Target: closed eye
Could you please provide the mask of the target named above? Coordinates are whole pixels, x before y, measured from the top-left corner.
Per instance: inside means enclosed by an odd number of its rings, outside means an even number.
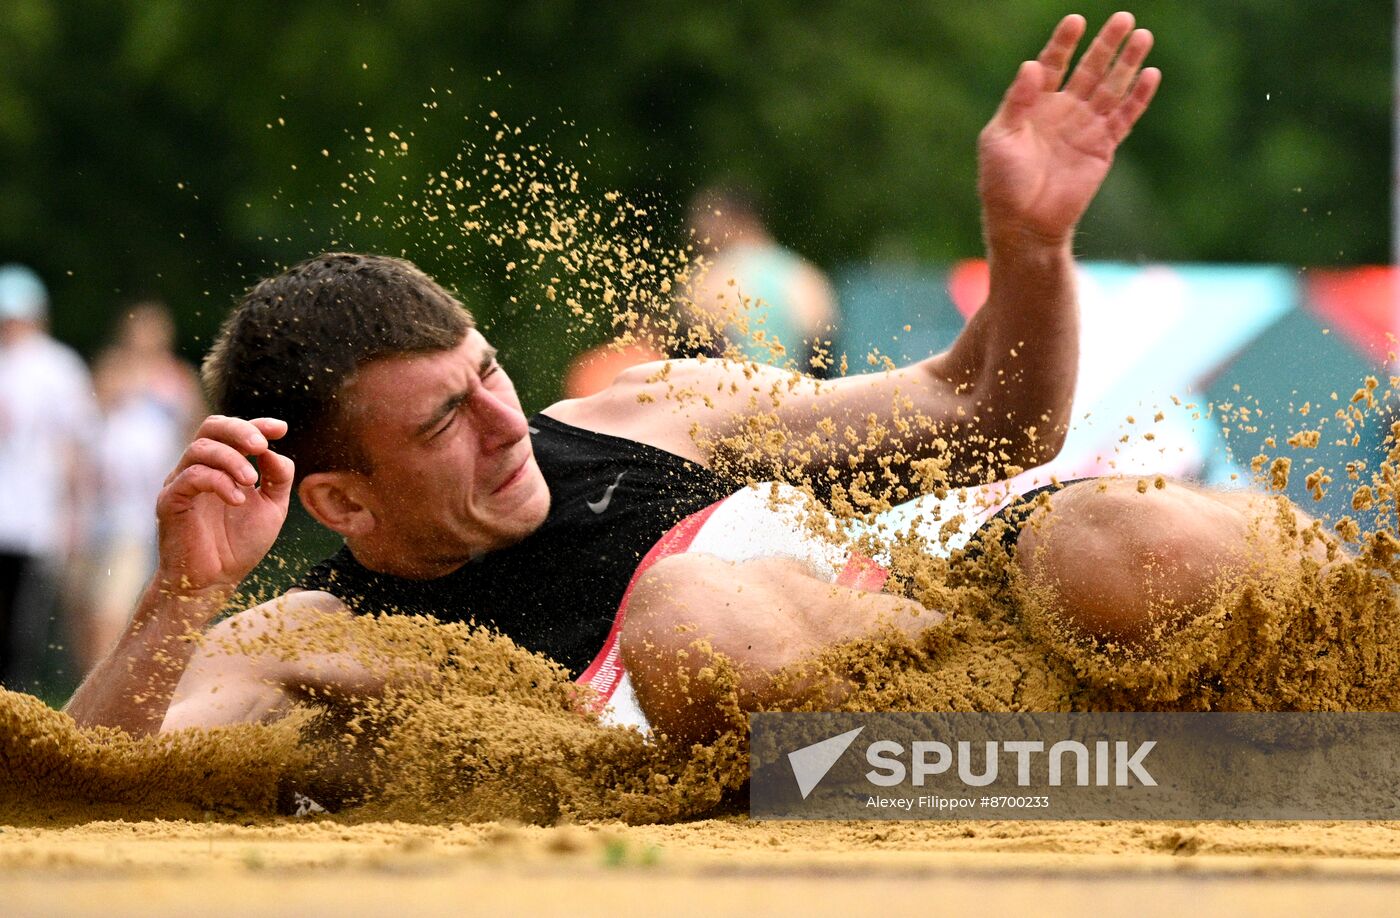
[[[469,402],[472,392],[468,391],[451,398],[442,405],[437,419],[429,421],[419,428],[418,436],[425,436],[430,443],[451,428],[459,411]],[[504,374],[499,373],[501,367],[496,358],[496,351],[490,350],[484,357],[478,369],[478,385],[486,385],[490,379],[505,379]],[[435,429],[430,425],[439,424]]]
[[[461,407],[465,404],[467,396],[463,394],[448,401],[443,407],[439,426],[430,433],[426,430],[423,431],[430,443],[434,439],[451,428]]]
[[[445,423],[429,436],[429,441],[434,440],[447,431],[452,427],[457,416],[456,410],[453,410],[447,417]]]

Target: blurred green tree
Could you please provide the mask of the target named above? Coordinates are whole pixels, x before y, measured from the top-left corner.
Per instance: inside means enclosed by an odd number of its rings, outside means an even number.
[[[709,4],[654,0],[459,3],[452,0],[186,2],[182,0],[8,0],[0,9],[0,260],[23,260],[41,269],[54,288],[56,331],[86,350],[97,345],[120,306],[141,294],[162,295],[180,311],[190,356],[199,353],[234,295],[253,278],[331,244],[404,252],[464,291],[494,335],[526,357],[521,387],[529,407],[548,403],[567,353],[591,341],[559,334],[560,316],[519,317],[508,309],[511,283],[483,263],[490,252],[442,249],[408,204],[426,176],[482,131],[489,110],[571,152],[591,185],[657,204],[659,235],[675,234],[678,205],[699,182],[714,176],[745,179],[767,197],[779,236],[825,264],[870,258],[942,261],[979,253],[973,141],[1019,61],[1034,54],[1057,17],[1075,7],[1048,1],[916,4],[804,2]],[[1134,10],[1159,39],[1151,61],[1166,72],[1163,90],[1084,224],[1078,248],[1086,257],[1355,264],[1388,259],[1392,4],[1378,0],[1151,2]],[[378,166],[379,181],[348,196],[340,182],[368,165],[364,129],[412,131],[411,152]],[[1077,5],[1095,28],[1114,7],[1095,0]],[[346,209],[379,213],[381,223],[355,226]]]

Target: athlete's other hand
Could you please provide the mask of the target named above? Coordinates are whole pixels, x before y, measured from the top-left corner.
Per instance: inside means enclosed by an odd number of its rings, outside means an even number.
[[[1162,78],[1154,67],[1138,72],[1154,41],[1150,31],[1135,28],[1133,15],[1120,11],[1109,18],[1066,82],[1064,78],[1071,58],[1085,31],[1085,18],[1074,14],[1063,18],[1036,60],[1023,63],[996,113],[979,137],[979,190],[990,243],[1023,239],[1065,244],[1109,171],[1116,149],[1148,106]]]
[[[270,417],[250,420],[214,415],[202,421],[195,438],[165,482],[157,501],[159,561],[157,577],[163,589],[176,594],[231,593],[272,547],[287,515],[295,467],[290,459],[271,450],[270,442],[287,434],[287,423]]]

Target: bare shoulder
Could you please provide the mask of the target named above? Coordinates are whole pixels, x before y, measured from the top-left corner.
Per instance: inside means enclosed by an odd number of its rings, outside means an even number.
[[[211,638],[236,638],[244,641],[291,627],[308,623],[322,615],[340,613],[349,614],[348,609],[340,599],[327,592],[310,590],[292,590],[266,602],[248,608],[223,620],[208,631],[207,636]]]
[[[585,429],[642,442],[708,466],[712,444],[739,431],[749,418],[771,415],[798,432],[816,422],[813,410],[842,388],[842,384],[819,381],[795,371],[742,361],[698,358],[651,362],[624,370],[607,389],[591,397],[559,402],[544,411],[547,416]]]
[[[730,386],[730,372],[724,369],[724,361],[696,359],[673,359],[640,364],[622,371],[608,388],[592,396],[558,402],[543,411],[547,416],[577,427],[646,444],[703,464],[706,460],[693,435],[698,425],[708,426],[716,412],[716,397]]]

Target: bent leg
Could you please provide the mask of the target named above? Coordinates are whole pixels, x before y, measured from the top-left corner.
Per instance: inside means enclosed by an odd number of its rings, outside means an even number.
[[[1207,608],[1225,585],[1254,567],[1264,554],[1289,552],[1325,561],[1334,554],[1315,521],[1285,499],[1249,492],[1214,492],[1176,481],[1142,489],[1134,479],[1103,479],[1078,482],[1051,495],[1048,506],[1034,511],[1017,540],[1016,561],[1032,588],[1039,590],[1060,619],[1099,639],[1140,642],[1177,625]]]
[[[875,635],[884,626],[915,635],[937,624],[943,617],[903,598],[835,585],[813,576],[800,562],[771,558],[734,563],[703,554],[684,554],[661,560],[640,579],[633,590],[621,636],[622,656],[644,712],[655,729],[675,739],[697,741],[711,737],[752,711],[813,701],[836,702],[851,689],[844,676],[816,670],[795,674],[792,668],[839,644]]]

